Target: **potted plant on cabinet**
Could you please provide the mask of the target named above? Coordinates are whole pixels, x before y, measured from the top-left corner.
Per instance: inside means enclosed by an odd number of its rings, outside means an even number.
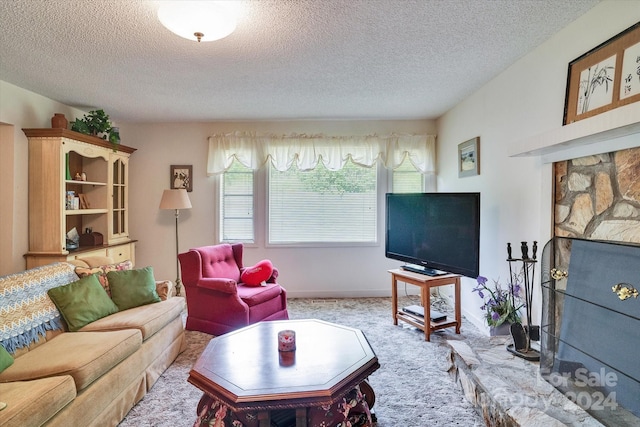
[[[82,133],[99,137],[105,140],[109,140],[113,145],[115,150],[116,145],[120,143],[119,128],[113,127],[108,115],[101,109],[97,110],[92,110],[81,119],[76,118],[72,124],[71,130]]]

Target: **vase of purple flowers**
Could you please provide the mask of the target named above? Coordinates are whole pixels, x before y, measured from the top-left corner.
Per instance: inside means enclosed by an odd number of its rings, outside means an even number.
[[[512,323],[521,322],[519,311],[524,305],[521,296],[521,287],[519,283],[510,283],[503,285],[494,280],[493,286],[487,286],[487,277],[479,276],[477,279],[477,286],[473,289],[483,301],[481,308],[485,313],[485,318],[491,330],[491,335],[509,335],[509,328]]]

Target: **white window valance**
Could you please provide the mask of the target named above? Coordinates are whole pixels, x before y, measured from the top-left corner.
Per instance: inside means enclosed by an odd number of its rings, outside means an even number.
[[[263,135],[245,132],[226,133],[210,136],[207,170],[209,176],[225,172],[236,159],[246,167],[257,170],[270,160],[273,167],[280,171],[286,171],[294,164],[301,170],[312,170],[321,161],[328,170],[340,170],[350,158],[356,164],[367,167],[372,167],[380,160],[388,170],[399,166],[407,156],[416,169],[424,174],[435,173],[435,135],[398,135],[394,134],[386,136],[371,135],[367,136],[333,136],[300,134],[284,135]]]

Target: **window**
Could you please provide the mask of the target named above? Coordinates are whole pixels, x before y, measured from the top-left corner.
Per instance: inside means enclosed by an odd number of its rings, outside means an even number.
[[[255,230],[267,229],[267,244],[295,244],[358,243],[367,244],[377,242],[377,193],[390,188],[394,192],[425,192],[425,176],[418,172],[409,161],[405,160],[401,166],[392,172],[381,174],[390,178],[389,186],[379,190],[377,168],[361,167],[350,162],[340,171],[328,171],[322,164],[310,171],[299,171],[295,166],[283,173],[268,165],[266,174],[256,173],[236,160],[221,177],[220,192],[220,241],[256,243]],[[255,188],[269,188],[266,200],[259,198],[256,204]]]
[[[221,241],[245,242],[249,243],[254,241],[254,174],[252,170],[244,166],[237,161],[234,161],[230,168],[222,175],[221,182],[220,221]]]
[[[367,243],[376,242],[377,216],[377,169],[358,166],[349,161],[340,171],[329,171],[320,163],[312,171],[299,171],[295,166],[284,173],[269,167],[268,222],[268,242],[272,244],[313,243],[320,242],[329,243],[339,243],[354,242]]]
[[[341,243],[374,244],[378,242],[378,215],[384,210],[378,204],[386,192],[418,192],[435,190],[435,135],[421,134],[359,135],[337,136],[295,134],[277,135],[238,131],[209,136],[208,176],[221,176],[219,224],[221,241],[240,241],[267,245]],[[347,158],[356,160],[357,164],[350,162],[339,171],[326,170],[323,161],[333,170],[342,166]],[[293,159],[301,169],[287,170]],[[391,172],[404,159],[398,170]]]
[[[392,172],[392,193],[413,193],[425,191],[424,185],[425,181],[424,175],[417,171],[407,157],[401,165]]]

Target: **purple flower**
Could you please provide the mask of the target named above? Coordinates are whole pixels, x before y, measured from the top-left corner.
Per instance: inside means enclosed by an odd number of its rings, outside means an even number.
[[[518,310],[525,306],[521,299],[520,293],[523,286],[519,283],[512,283],[500,284],[497,280],[492,287],[487,286],[487,278],[483,276],[477,276],[477,286],[471,290],[477,292],[482,300],[482,306],[479,308],[486,313],[486,319],[490,325],[501,324],[505,319],[509,321],[518,320],[519,318]]]

